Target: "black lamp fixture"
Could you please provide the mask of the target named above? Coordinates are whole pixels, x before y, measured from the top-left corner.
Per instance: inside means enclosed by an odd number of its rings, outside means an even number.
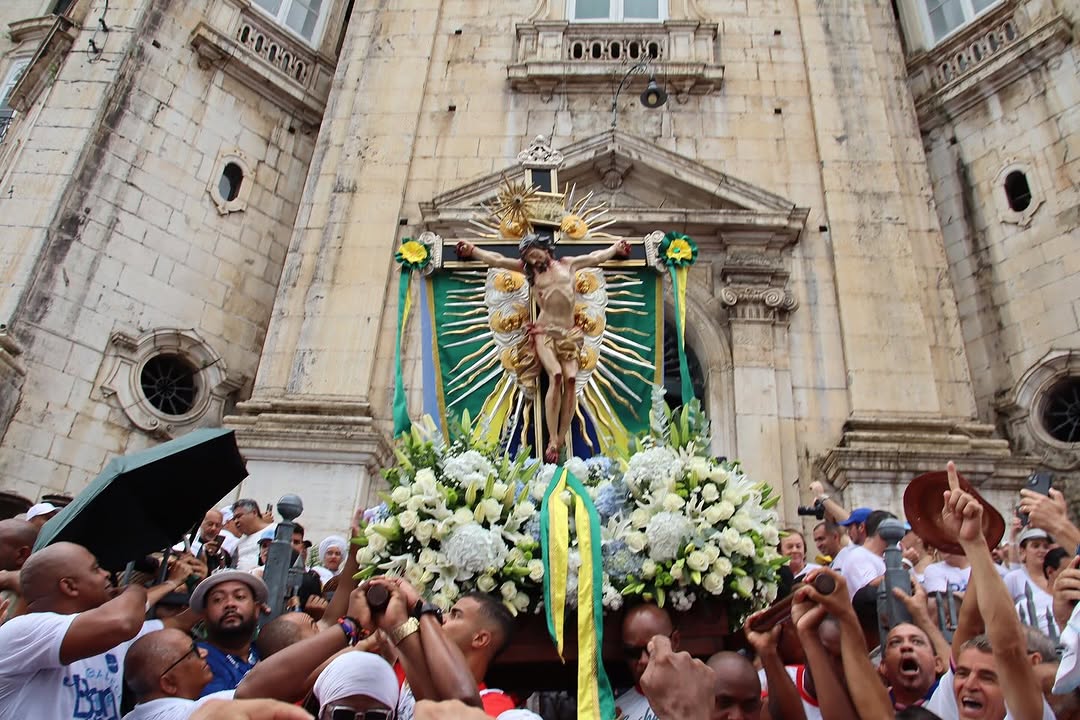
[[[649,82],[646,88],[639,97],[641,103],[645,108],[655,109],[664,105],[668,98],[666,91],[657,83],[654,73],[649,73]],[[617,128],[617,104],[620,95],[632,75],[637,74],[647,74],[652,58],[645,58],[631,66],[625,73],[612,99],[612,113],[611,128]]]
[[[664,105],[668,98],[666,91],[656,82],[655,75],[651,75],[648,85],[644,91],[640,94],[640,101],[643,106],[650,109],[654,109]]]

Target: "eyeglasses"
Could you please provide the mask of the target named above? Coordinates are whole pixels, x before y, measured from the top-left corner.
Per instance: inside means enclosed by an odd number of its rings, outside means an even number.
[[[190,649],[186,652],[170,665],[159,675],[159,679],[162,678],[186,659],[190,654],[200,658],[200,650],[193,640]]]
[[[364,711],[355,709],[347,706],[335,705],[324,706],[319,716],[320,720],[394,720],[396,711],[388,709],[371,709]]]

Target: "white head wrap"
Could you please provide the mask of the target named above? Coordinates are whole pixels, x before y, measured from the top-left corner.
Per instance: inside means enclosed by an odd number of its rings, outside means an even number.
[[[319,676],[314,685],[313,692],[321,707],[350,696],[361,695],[369,697],[392,709],[396,707],[398,699],[398,681],[395,673],[389,664],[380,656],[370,653],[357,651],[344,653],[331,662]]]
[[[325,554],[330,547],[338,547],[344,556],[348,543],[342,536],[332,535],[325,538],[319,543],[318,550],[318,558],[320,564],[324,563]]]

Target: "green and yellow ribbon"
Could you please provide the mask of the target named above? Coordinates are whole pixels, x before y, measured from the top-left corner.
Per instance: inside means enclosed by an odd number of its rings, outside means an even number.
[[[398,294],[398,307],[399,311],[395,345],[395,381],[393,401],[394,437],[411,430],[411,422],[404,385],[401,353],[402,349],[402,339],[412,303],[411,278],[415,271],[422,271],[428,264],[431,258],[429,249],[424,243],[405,237],[395,256],[395,261],[401,265]]]
[[[544,603],[548,629],[559,655],[563,659],[565,610],[570,546],[569,507],[562,499],[563,492],[569,492],[575,504],[574,515],[581,562],[578,574],[577,614],[578,648],[578,718],[588,720],[612,720],[615,710],[613,693],[602,660],[603,632],[603,575],[599,516],[586,488],[564,467],[558,465],[546,491],[541,506],[541,544],[545,569],[544,582]]]
[[[664,237],[658,249],[659,259],[667,265],[672,279],[675,304],[675,321],[680,370],[682,400],[684,404],[695,397],[689,371],[685,347],[685,331],[686,297],[689,268],[696,262],[698,251],[696,243],[689,237],[680,233],[668,232]]]

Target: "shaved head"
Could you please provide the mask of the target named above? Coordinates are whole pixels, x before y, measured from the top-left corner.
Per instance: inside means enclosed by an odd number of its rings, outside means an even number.
[[[715,680],[715,704],[711,717],[726,720],[756,720],[759,716],[761,704],[761,689],[759,677],[752,663],[746,657],[734,652],[719,652],[708,659],[707,664],[714,672]]]
[[[67,542],[57,542],[29,555],[20,572],[20,581],[23,597],[31,611],[79,612],[97,607],[107,600],[110,585],[107,572],[100,568],[93,554],[80,545]]]
[[[21,569],[22,565],[30,554],[38,534],[38,528],[30,522],[14,519],[0,520],[0,570],[12,571]]]
[[[679,639],[671,618],[667,611],[654,604],[642,604],[629,609],[624,616],[621,627],[623,654],[635,682],[639,682],[648,664],[647,645],[654,636],[660,635],[671,638],[672,649],[677,651]]]
[[[264,660],[283,649],[302,640],[313,636],[319,631],[314,621],[308,614],[301,612],[288,612],[280,615],[260,629],[256,642],[256,646],[260,659]]]

